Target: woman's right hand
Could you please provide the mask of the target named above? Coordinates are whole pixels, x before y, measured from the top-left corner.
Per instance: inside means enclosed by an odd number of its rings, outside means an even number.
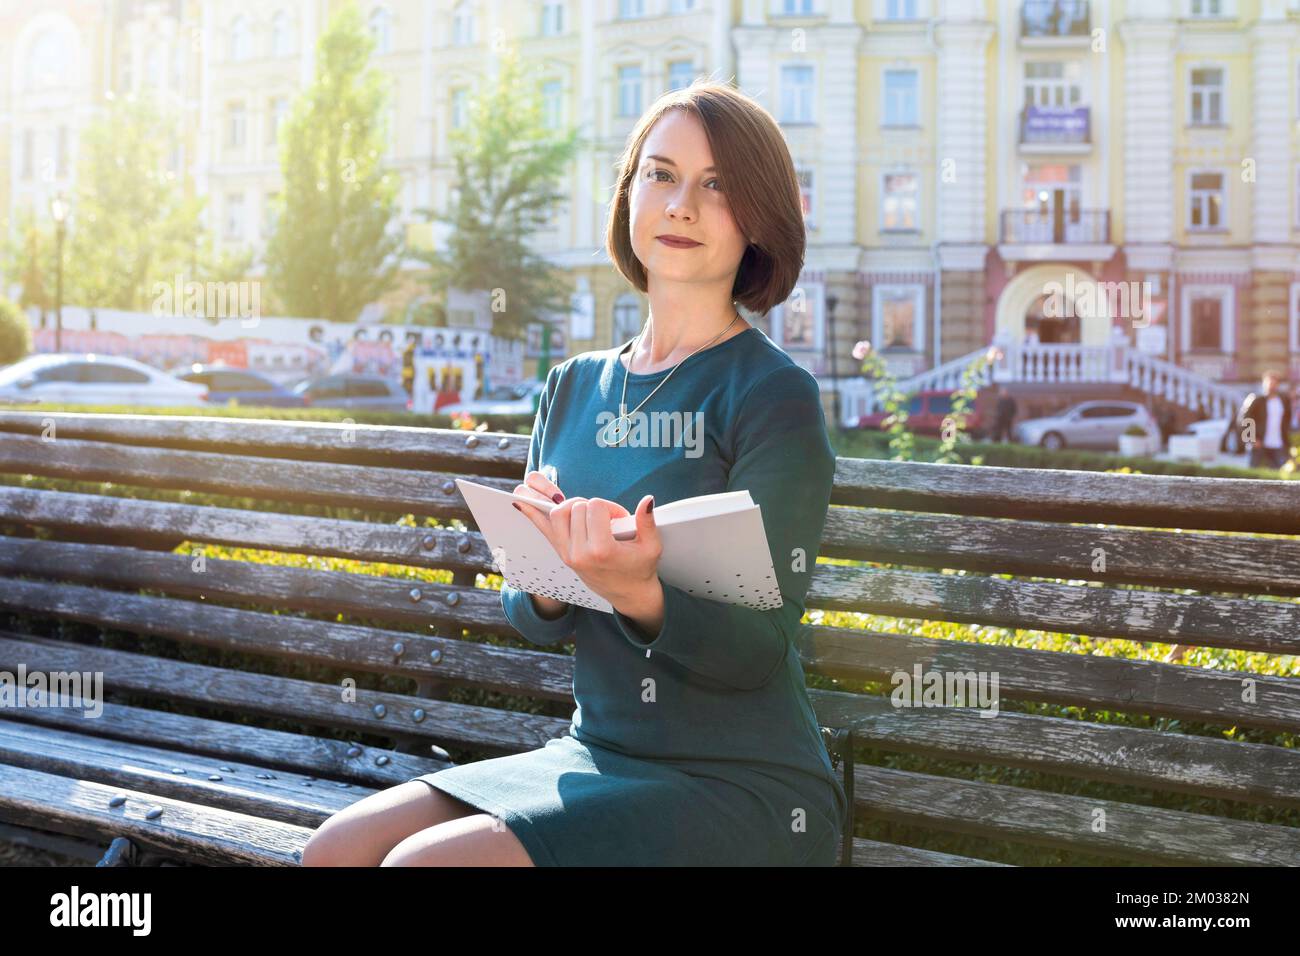
[[[515,494],[552,502],[558,504],[564,500],[563,491],[541,471],[534,470],[526,473],[523,483],[516,486],[513,490]],[[554,619],[563,615],[569,606],[566,602],[559,601],[529,592],[535,607],[542,617]],[[516,507],[522,509],[528,506],[516,503]]]

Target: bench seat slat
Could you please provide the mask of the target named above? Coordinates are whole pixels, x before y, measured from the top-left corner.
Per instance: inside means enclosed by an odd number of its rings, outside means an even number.
[[[857,806],[870,816],[894,822],[1072,850],[1147,864],[1233,866],[1295,866],[1300,857],[1300,828],[1243,821],[1087,797],[1028,790],[1012,786],[962,780],[888,768],[857,765],[854,784]]]
[[[107,842],[120,835],[157,852],[212,865],[255,865],[295,866],[312,831],[308,828],[123,788],[0,764],[0,815],[6,822]],[[110,800],[120,793],[128,798],[122,806],[109,807]],[[149,820],[145,814],[153,807],[163,808],[162,816]]]
[[[513,752],[545,746],[546,741],[567,732],[570,720],[358,688],[355,701],[345,701],[339,687],[326,684],[58,642],[37,643],[0,630],[0,667],[14,672],[21,661],[29,671],[101,671],[106,688],[129,690],[226,710],[297,720],[310,725],[394,736],[489,751]],[[349,779],[346,761],[331,777]],[[387,709],[384,717],[377,716],[371,708],[381,703]],[[424,720],[413,719],[416,708],[424,711]]]
[[[853,837],[851,855],[853,866],[873,867],[952,866],[974,866],[1005,867],[1009,864],[907,846]]]
[[[97,737],[0,718],[0,763],[164,796],[194,804],[217,807],[315,829],[328,816],[374,791],[346,781],[309,780],[307,776],[234,761],[215,760],[207,756]],[[268,774],[271,779],[258,779],[259,772]]]
[[[11,708],[4,713],[8,723],[62,730],[112,741],[136,743],[162,750],[182,750],[211,758],[219,763],[237,762],[302,776],[337,777],[363,787],[384,787],[405,781],[414,775],[441,770],[451,765],[449,760],[435,756],[424,757],[342,740],[264,728],[246,724],[151,709],[105,701],[101,715],[89,721],[79,711],[63,708]],[[354,759],[346,753],[353,746],[362,748]]]

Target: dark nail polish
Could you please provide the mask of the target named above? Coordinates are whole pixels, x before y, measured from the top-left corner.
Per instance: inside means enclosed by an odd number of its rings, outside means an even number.
[[[653,512],[654,502],[653,496],[652,497],[648,506],[647,507],[647,513]]]
[[[564,495],[560,492],[556,492],[552,497],[554,502],[561,503],[564,499]]]
[[[512,502],[512,506],[516,508],[518,510],[522,512],[522,509],[519,503],[515,502]]]

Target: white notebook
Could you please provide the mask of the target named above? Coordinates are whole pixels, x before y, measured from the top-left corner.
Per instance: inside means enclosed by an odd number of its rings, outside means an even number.
[[[658,571],[661,580],[696,596],[724,603],[745,605],[762,611],[784,606],[759,507],[745,490],[693,497],[656,505],[654,515],[663,546]],[[559,506],[458,478],[456,483],[492,553],[496,565],[506,582],[515,588],[611,614],[614,606],[591,590],[562,560],[531,520],[511,505],[516,499],[548,511]],[[635,537],[635,516],[611,520],[611,529],[617,541]]]

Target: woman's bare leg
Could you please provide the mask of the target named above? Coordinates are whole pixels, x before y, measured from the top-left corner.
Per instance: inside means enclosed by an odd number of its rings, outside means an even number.
[[[497,817],[483,813],[475,813],[416,832],[399,842],[383,859],[381,866],[447,866],[452,867],[475,866],[534,866],[531,858],[514,833]]]
[[[478,809],[419,780],[411,780],[372,794],[333,814],[312,835],[303,851],[302,866],[379,866],[389,852],[410,835],[464,817],[480,813]]]

